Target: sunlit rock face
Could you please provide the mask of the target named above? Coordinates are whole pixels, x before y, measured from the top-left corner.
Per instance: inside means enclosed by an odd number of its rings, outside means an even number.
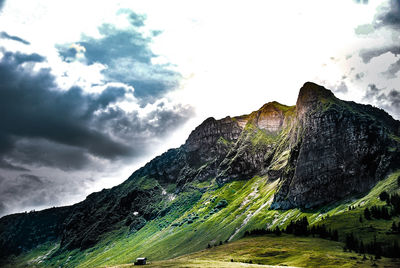
[[[265,130],[269,132],[278,132],[282,129],[285,117],[283,111],[278,108],[273,104],[277,103],[269,103],[265,105],[257,112],[256,123],[258,127],[259,128]]]

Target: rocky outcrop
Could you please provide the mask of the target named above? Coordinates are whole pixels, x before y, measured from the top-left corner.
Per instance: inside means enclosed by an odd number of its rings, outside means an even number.
[[[310,208],[333,202],[352,195],[366,192],[379,180],[383,178],[393,165],[397,164],[399,145],[391,136],[398,128],[399,122],[393,119],[387,114],[376,108],[366,109],[361,105],[345,102],[338,99],[327,89],[311,83],[306,83],[300,91],[296,107],[297,111],[297,128],[299,129],[298,138],[288,145],[293,148],[291,152],[292,158],[285,168],[289,172],[280,180],[280,187],[275,196],[272,208],[285,209],[295,207]]]
[[[294,114],[294,107],[287,106],[274,102],[270,102],[261,107],[260,109],[247,115],[234,118],[246,123],[238,140],[221,163],[218,169],[217,181],[222,184],[232,180],[245,179],[249,179],[255,175],[263,175],[267,173],[267,168],[271,163],[274,154],[277,149],[278,145],[282,139],[282,132],[289,126]]]
[[[271,102],[266,104],[260,109],[256,112],[254,120],[257,127],[270,133],[274,133],[276,134],[280,132],[284,128],[285,118],[285,112],[281,109],[282,105],[276,102]]]
[[[236,120],[232,119],[230,116],[220,120],[216,120],[212,117],[207,119],[192,132],[189,136],[186,142],[183,147],[186,153],[191,154],[196,154],[199,158],[198,162],[202,163],[213,158],[214,157],[221,154],[218,149],[217,142],[220,138],[223,142],[235,142],[239,137],[242,131]]]
[[[333,100],[337,100],[333,93],[329,90],[323,87],[311,82],[306,82],[300,90],[296,104],[296,111],[298,120],[302,120],[306,114],[321,108],[323,104]]]

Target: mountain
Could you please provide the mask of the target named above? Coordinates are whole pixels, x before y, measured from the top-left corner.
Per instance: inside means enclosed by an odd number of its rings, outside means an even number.
[[[141,255],[150,255],[154,259],[165,259],[196,251],[221,241],[234,241],[243,236],[245,232],[256,228],[283,227],[302,216],[308,216],[311,224],[327,222],[326,215],[345,222],[346,206],[356,205],[359,213],[369,205],[375,204],[379,191],[386,190],[392,194],[399,190],[395,183],[400,165],[400,123],[384,111],[369,105],[363,105],[338,99],[331,91],[308,81],[301,89],[295,106],[288,106],[273,102],[267,103],[258,110],[246,115],[220,119],[208,118],[193,131],[181,147],[167,151],[136,171],[122,184],[90,195],[83,201],[72,206],[6,216],[0,219],[0,259],[9,264],[56,266],[95,266],[109,264],[118,264]],[[337,226],[339,222],[331,222],[332,226]]]

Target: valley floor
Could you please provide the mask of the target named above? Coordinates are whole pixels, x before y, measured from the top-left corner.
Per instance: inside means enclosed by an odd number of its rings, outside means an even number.
[[[147,267],[244,267],[331,267],[400,267],[400,259],[395,259],[383,258],[376,261],[372,256],[366,255],[367,259],[363,261],[363,256],[353,252],[343,252],[343,243],[323,239],[308,237],[296,237],[292,235],[283,234],[282,236],[268,235],[263,236],[247,237],[237,241],[168,260],[151,262]],[[114,268],[133,267],[133,265],[125,264],[127,265],[113,266]]]

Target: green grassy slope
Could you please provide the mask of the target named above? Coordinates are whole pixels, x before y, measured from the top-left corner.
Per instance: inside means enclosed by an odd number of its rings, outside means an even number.
[[[131,232],[128,227],[124,227],[117,231],[112,232],[94,247],[83,251],[76,250],[62,253],[49,258],[58,245],[50,244],[43,245],[14,259],[12,267],[30,265],[35,266],[88,267],[101,267],[126,263],[131,263],[136,257],[145,256],[152,261],[175,258],[182,255],[203,250],[209,245],[212,246],[229,241],[224,247],[241,244],[231,243],[241,238],[245,231],[259,228],[272,227],[284,227],[291,221],[304,216],[308,217],[310,224],[325,224],[330,228],[339,230],[339,237],[341,242],[334,242],[318,239],[319,242],[311,242],[312,238],[296,238],[285,235],[277,239],[276,249],[270,246],[271,251],[280,249],[283,243],[292,243],[293,259],[285,258],[285,265],[302,265],[301,258],[295,255],[296,247],[304,249],[300,241],[305,241],[311,245],[320,245],[320,250],[334,251],[336,255],[347,260],[346,254],[342,255],[343,241],[346,233],[352,232],[365,241],[369,241],[376,236],[378,241],[391,241],[395,239],[400,242],[400,236],[388,232],[394,219],[398,223],[400,217],[390,220],[373,220],[360,222],[359,218],[365,207],[382,203],[377,196],[384,190],[390,193],[399,192],[397,181],[400,170],[379,183],[366,195],[323,207],[314,211],[302,211],[298,209],[293,209],[285,211],[269,210],[276,187],[278,181],[270,182],[267,177],[255,177],[248,181],[236,181],[228,183],[219,188],[214,181],[210,181],[208,189],[205,193],[201,194],[196,187],[204,187],[203,183],[192,183],[193,189],[182,194],[172,201],[172,209],[166,214],[148,222],[143,228],[136,232]],[[249,257],[265,264],[279,264],[272,258],[257,258],[258,254],[244,253],[239,252],[234,259],[244,260]],[[250,251],[252,238],[245,238],[246,244]],[[323,256],[316,252],[311,259],[320,260]],[[227,255],[216,260],[224,261],[232,258]],[[261,247],[256,238],[255,247]],[[311,260],[305,258],[304,263]],[[349,205],[355,209],[349,210]],[[201,252],[213,252],[209,250]],[[315,249],[310,248],[310,252]]]

